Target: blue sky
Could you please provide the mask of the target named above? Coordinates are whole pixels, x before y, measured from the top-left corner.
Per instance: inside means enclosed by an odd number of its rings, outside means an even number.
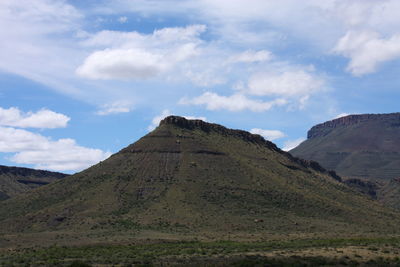
[[[398,112],[400,76],[398,72],[400,64],[400,2],[395,0],[300,0],[269,1],[265,0],[118,0],[114,1],[2,0],[0,5],[0,164],[32,167],[74,173],[96,163],[132,143],[156,127],[160,119],[171,114],[201,119],[260,134],[287,150],[304,140],[308,129],[314,125],[346,114]]]

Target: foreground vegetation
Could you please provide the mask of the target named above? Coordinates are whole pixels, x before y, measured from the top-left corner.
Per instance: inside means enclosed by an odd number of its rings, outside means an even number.
[[[321,240],[306,239],[286,241],[252,242],[237,242],[229,241],[207,242],[166,242],[146,244],[116,245],[72,246],[54,246],[43,248],[38,247],[32,248],[8,249],[0,252],[0,266],[76,266],[111,265],[126,266],[139,265],[184,265],[189,263],[200,265],[223,266],[227,265],[240,266],[261,266],[268,265],[273,266],[292,265],[313,266],[329,265],[342,266],[348,265],[393,266],[400,266],[400,237],[393,238],[377,238],[329,239]]]

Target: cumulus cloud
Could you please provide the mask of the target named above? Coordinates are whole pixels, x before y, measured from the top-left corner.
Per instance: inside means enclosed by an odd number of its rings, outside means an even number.
[[[94,79],[144,79],[156,76],[158,74],[167,68],[167,63],[163,60],[161,55],[152,54],[145,51],[134,49],[113,49],[115,50],[106,49],[104,50],[95,52],[85,59],[84,64],[77,69],[77,74],[83,77]]]
[[[80,170],[90,166],[110,156],[110,152],[104,152],[98,149],[87,148],[79,145],[72,139],[67,138],[63,139],[55,140],[33,132],[21,129],[17,129],[13,127],[24,128],[45,128],[49,129],[66,127],[70,118],[62,114],[46,109],[42,109],[36,112],[28,112],[24,113],[17,108],[13,107],[6,109],[0,107],[0,152],[11,153],[15,154],[8,159],[16,163],[23,164],[33,164],[36,168],[40,168],[61,171],[71,171]]]
[[[141,34],[137,32],[128,32],[104,31],[100,32],[84,42],[84,46],[90,46],[99,47],[104,46],[109,47],[102,50],[96,51],[87,57],[81,66],[77,68],[76,73],[83,77],[91,79],[126,79],[124,80],[146,79],[154,77],[162,73],[173,70],[175,65],[192,57],[198,54],[197,49],[198,44],[202,41],[197,37],[206,29],[204,25],[193,25],[183,28],[166,28],[154,31],[152,34]]]
[[[0,152],[16,153],[9,159],[12,161],[19,164],[33,164],[35,168],[55,170],[58,171],[74,171],[81,170],[109,157],[112,154],[109,152],[105,152],[99,149],[86,148],[77,144],[75,140],[71,139],[65,139],[53,140],[44,136],[26,130],[0,126]]]
[[[169,116],[172,115],[171,111],[167,109],[164,109],[161,114],[156,116],[153,118],[151,123],[148,127],[148,131],[152,131],[153,130],[159,125],[160,121]],[[200,120],[207,121],[206,117],[198,116],[200,117],[194,116],[185,116],[185,115],[181,117],[184,117],[189,120]]]
[[[270,130],[255,128],[251,129],[250,132],[254,134],[258,134],[262,136],[266,139],[271,141],[282,138],[286,136],[285,133],[282,132],[278,130]]]
[[[295,148],[299,145],[304,141],[307,139],[304,138],[297,138],[299,139],[285,141],[282,150],[287,151],[289,151]]]
[[[124,101],[116,101],[118,102],[114,102],[107,104],[102,105],[101,108],[95,114],[103,116],[108,115],[122,113],[126,113],[130,112],[132,108],[132,104],[130,102]]]
[[[342,55],[350,59],[349,63],[347,66],[346,70],[356,76],[361,76],[370,73],[375,72],[380,65],[385,62],[400,58],[400,34],[393,35],[389,38],[381,38],[379,33],[368,31],[349,31],[339,40],[334,50],[335,53]]]
[[[0,126],[8,126],[26,128],[50,128],[48,129],[57,128],[61,128],[66,127],[68,122],[70,119],[68,116],[58,113],[52,111],[47,109],[42,109],[36,112],[29,112],[25,113],[21,111],[17,108],[13,107],[6,109],[0,107]]]
[[[191,99],[187,98],[183,98],[178,102],[183,105],[205,105],[208,110],[219,110],[238,111],[249,110],[255,112],[259,112],[266,111],[270,109],[275,106],[280,106],[286,104],[286,100],[282,99],[276,99],[272,101],[266,102],[259,100],[255,100],[251,99],[240,93],[229,96],[221,96],[215,93],[209,92],[205,92],[205,93],[197,97]]]
[[[264,66],[265,71],[258,71],[250,76],[246,84],[242,81],[237,82],[233,87],[237,92],[229,96],[222,96],[212,92],[206,92],[199,96],[192,98],[182,98],[178,103],[186,105],[203,105],[209,110],[219,110],[238,111],[249,110],[255,112],[260,112],[267,111],[274,107],[287,105],[289,109],[303,109],[311,96],[325,89],[325,80],[316,74],[312,66],[293,66],[285,62],[274,61],[270,66]],[[255,54],[249,54],[246,52],[238,57],[253,63],[254,58],[250,60]],[[262,98],[268,97],[267,102]],[[247,55],[242,58],[242,55]]]

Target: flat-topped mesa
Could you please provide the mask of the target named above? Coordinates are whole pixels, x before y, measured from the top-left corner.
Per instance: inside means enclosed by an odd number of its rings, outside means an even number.
[[[396,120],[400,122],[400,113],[392,113],[388,114],[372,114],[350,115],[342,117],[322,123],[314,126],[308,131],[307,138],[309,139],[313,138],[327,135],[331,130],[338,127],[347,126],[353,125],[362,122],[376,120]]]
[[[273,143],[265,139],[261,136],[257,134],[253,134],[249,132],[241,130],[230,129],[218,124],[210,123],[200,120],[189,120],[183,117],[177,116],[169,116],[164,119],[160,122],[160,126],[165,125],[173,125],[177,127],[192,130],[198,129],[208,133],[213,132],[226,136],[231,136],[239,138],[245,141],[254,143],[262,145],[281,154],[283,154],[290,159],[306,168],[310,168],[314,170],[319,172],[326,173],[336,180],[341,181],[341,177],[337,175],[334,171],[329,171],[324,168],[314,161],[306,160],[298,158],[293,156],[289,153],[284,151],[279,148]]]
[[[218,124],[210,123],[200,120],[190,120],[183,117],[177,116],[169,116],[160,121],[160,126],[165,125],[173,125],[182,128],[192,130],[198,129],[208,133],[211,132],[215,132],[221,134],[225,136],[234,136],[240,138],[245,141],[265,145],[271,149],[277,151],[281,151],[275,144],[265,139],[261,136],[257,134],[253,134],[249,132],[241,130],[230,129]]]

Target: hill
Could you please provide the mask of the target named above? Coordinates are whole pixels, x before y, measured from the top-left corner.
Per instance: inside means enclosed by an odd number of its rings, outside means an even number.
[[[15,235],[26,243],[30,240],[42,244],[52,242],[66,243],[93,242],[131,242],[136,239],[175,239],[180,240],[197,238],[204,239],[256,240],[296,236],[352,236],[382,234],[392,234],[398,232],[399,214],[385,208],[345,185],[334,172],[328,172],[317,163],[296,158],[260,136],[197,120],[187,120],[181,117],[171,116],[164,119],[156,129],[133,144],[123,149],[106,160],[84,171],[1,203],[0,210],[0,233],[3,237],[4,246],[15,241]]]
[[[27,168],[17,167],[11,167],[0,165],[0,200],[8,199],[9,198],[28,191],[33,188],[48,184],[54,181],[68,176],[67,174]]]
[[[374,114],[352,115],[347,116],[316,125],[309,130],[307,140],[294,149],[289,152],[295,156],[319,162],[324,168],[335,170],[339,175],[346,176],[353,178],[370,178],[388,180],[400,177],[400,113],[393,113],[389,114]]]
[[[385,206],[400,210],[400,179],[382,180],[372,180],[352,178],[353,179],[345,179],[344,183],[356,190],[368,196],[373,199],[377,200]]]

